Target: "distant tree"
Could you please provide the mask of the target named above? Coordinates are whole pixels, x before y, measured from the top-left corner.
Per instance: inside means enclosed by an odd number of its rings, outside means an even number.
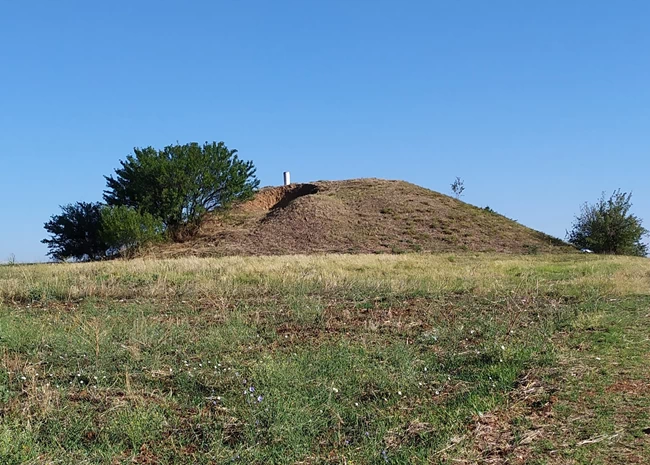
[[[101,211],[101,237],[110,247],[109,255],[129,254],[140,247],[153,243],[163,241],[165,237],[165,228],[161,220],[146,212],[142,213],[132,208],[123,206],[104,206]]]
[[[49,221],[43,226],[52,238],[41,240],[49,249],[48,255],[54,260],[61,261],[72,259],[83,261],[92,260],[98,260],[106,257],[106,251],[110,248],[102,237],[101,230],[102,219],[101,215],[102,205],[98,203],[79,202],[61,207],[62,213],[58,215],[53,215]]]
[[[586,203],[581,207],[581,211],[574,221],[571,232],[567,232],[567,238],[569,242],[580,248],[589,249],[597,253],[646,256],[648,251],[647,245],[643,243],[641,238],[649,232],[642,225],[642,220],[629,212],[631,205],[631,193],[624,193],[619,190],[613,192],[610,198],[606,200],[604,192],[596,204],[590,205]]]
[[[238,200],[243,200],[252,196],[259,183],[255,176],[255,169],[251,161],[243,161],[238,158],[237,151],[228,149],[223,142],[202,144],[169,145],[160,151],[150,147],[142,149],[134,148],[134,154],[127,156],[126,161],[120,161],[121,167],[115,170],[115,177],[107,176],[107,189],[104,193],[104,199],[108,205],[130,207],[161,219],[171,233],[175,234],[185,225],[197,225],[205,213],[220,207],[225,207]]]
[[[456,177],[455,181],[451,184],[451,188],[457,199],[459,199],[462,195],[465,189],[464,185],[464,181],[459,177]]]

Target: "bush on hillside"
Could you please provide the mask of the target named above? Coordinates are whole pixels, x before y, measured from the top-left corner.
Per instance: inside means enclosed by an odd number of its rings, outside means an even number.
[[[120,161],[122,167],[115,170],[115,177],[111,176],[106,177],[107,189],[104,193],[104,199],[109,206],[121,206],[130,207],[142,212],[146,212],[161,219],[170,233],[175,237],[184,226],[197,226],[205,213],[228,205],[237,200],[244,200],[252,196],[259,183],[255,176],[255,169],[251,161],[243,161],[238,158],[237,151],[228,149],[223,142],[202,144],[169,145],[160,151],[150,147],[142,149],[134,149],[134,154],[127,156],[126,161]]]
[[[132,208],[121,206],[106,206],[101,210],[102,228],[101,234],[104,241],[110,246],[110,250],[106,255],[128,254],[134,250],[146,245],[163,241],[165,237],[165,228],[161,220],[146,212],[142,213]]]
[[[61,261],[71,259],[83,261],[104,259],[109,248],[102,235],[102,205],[98,203],[76,202],[78,203],[61,206],[62,213],[58,215],[53,215],[49,221],[45,223],[44,228],[51,234],[51,238],[40,241],[46,244],[49,249],[48,255],[54,260]]]
[[[147,213],[141,213],[127,207],[109,207],[100,203],[78,202],[61,207],[63,213],[53,216],[45,225],[45,229],[51,234],[51,238],[42,240],[49,248],[48,254],[53,260],[60,261],[72,260],[81,261],[92,261],[126,254],[139,247],[164,240],[165,232],[162,221]]]
[[[643,243],[641,238],[649,232],[642,225],[642,220],[629,212],[631,205],[631,193],[624,193],[619,190],[612,193],[610,198],[606,200],[604,192],[596,204],[592,205],[586,203],[581,207],[581,212],[576,218],[571,231],[566,234],[569,242],[582,249],[589,249],[597,253],[646,256],[648,251],[647,245]]]

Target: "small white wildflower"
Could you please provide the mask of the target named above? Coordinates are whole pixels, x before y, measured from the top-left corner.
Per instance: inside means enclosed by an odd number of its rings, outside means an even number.
[[[441,393],[437,390],[435,392],[436,397],[437,396]]]
[[[356,401],[354,405],[357,407],[359,406],[359,403],[357,402]]]
[[[338,393],[340,391],[335,387],[333,387],[332,390],[334,393]]]
[[[505,346],[503,345],[501,345],[501,349],[505,351]]]
[[[398,395],[401,396],[402,396],[402,391],[398,391]]]
[[[20,379],[24,381],[25,379],[26,381],[26,377],[25,376],[21,376]]]

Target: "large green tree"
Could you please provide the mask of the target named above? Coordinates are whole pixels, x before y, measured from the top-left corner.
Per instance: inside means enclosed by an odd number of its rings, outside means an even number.
[[[98,203],[76,202],[78,203],[61,206],[62,213],[58,215],[53,215],[49,221],[45,223],[44,227],[51,234],[51,238],[42,240],[49,248],[48,254],[53,260],[62,261],[70,259],[83,261],[104,259],[109,248],[102,235],[102,205]]]
[[[115,176],[106,177],[107,189],[104,193],[104,199],[108,205],[131,207],[139,211],[148,213],[162,220],[170,232],[174,234],[184,225],[195,225],[200,222],[204,214],[220,207],[224,207],[238,200],[243,200],[252,196],[259,183],[255,176],[255,169],[252,162],[240,160],[236,150],[227,148],[223,142],[213,142],[200,145],[196,143],[170,145],[161,150],[152,148],[134,149],[134,154],[120,161],[121,167],[115,170]]]
[[[642,220],[629,212],[631,205],[631,193],[620,192],[620,189],[614,192],[609,199],[605,198],[605,194],[593,205],[586,203],[582,206],[580,214],[576,217],[571,231],[567,233],[568,241],[578,247],[589,249],[597,253],[646,256],[648,251],[647,245],[642,242],[643,237],[649,232],[642,226]]]

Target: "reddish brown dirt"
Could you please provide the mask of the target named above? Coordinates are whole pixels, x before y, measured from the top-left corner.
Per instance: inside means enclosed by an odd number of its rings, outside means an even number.
[[[266,187],[257,192],[254,198],[235,207],[235,211],[244,212],[267,212],[274,208],[281,208],[286,206],[292,201],[299,197],[317,193],[318,189],[316,185],[312,184],[292,184],[294,185],[275,187]]]
[[[166,244],[148,252],[156,256],[176,256],[265,255],[331,253],[377,253],[481,251],[515,253],[560,252],[571,250],[567,245],[556,239],[528,228],[503,216],[468,204],[450,197],[406,182],[374,179],[358,179],[345,181],[322,181],[311,183],[261,189],[253,199],[224,212],[216,212],[206,220],[194,238],[181,244]]]

